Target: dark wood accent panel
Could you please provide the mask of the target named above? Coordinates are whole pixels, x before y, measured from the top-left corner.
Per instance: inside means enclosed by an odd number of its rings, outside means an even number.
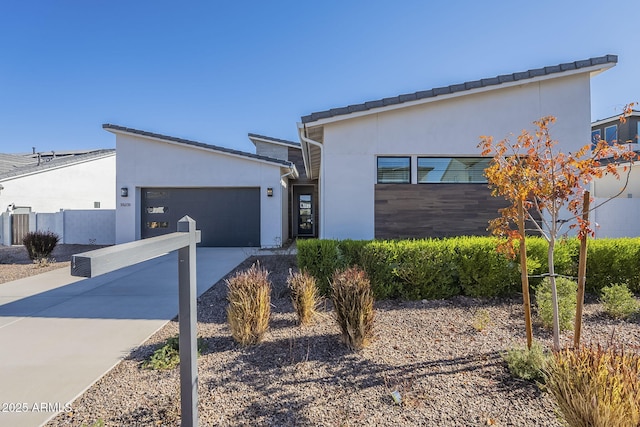
[[[498,209],[507,206],[507,202],[502,198],[492,197],[487,184],[461,184],[457,183],[447,184],[375,184],[375,237],[381,239],[437,237],[446,237],[464,235],[487,235],[488,221],[498,216]]]

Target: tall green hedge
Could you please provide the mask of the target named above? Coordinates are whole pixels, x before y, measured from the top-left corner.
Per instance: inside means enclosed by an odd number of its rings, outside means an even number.
[[[496,239],[489,237],[457,237],[445,239],[400,240],[383,241],[327,240],[310,239],[297,241],[298,266],[315,276],[322,293],[328,294],[329,283],[335,270],[357,265],[367,272],[376,298],[428,299],[445,298],[457,295],[480,297],[510,295],[521,292],[519,259],[511,260],[496,251]],[[640,293],[640,238],[589,240],[587,267],[587,292],[596,293],[603,287],[613,284],[627,284],[632,291]],[[547,242],[540,237],[528,237],[527,241],[528,269],[531,286],[537,285],[548,271]],[[554,261],[556,273],[571,277],[577,277],[579,240],[573,238],[558,241],[555,248]]]

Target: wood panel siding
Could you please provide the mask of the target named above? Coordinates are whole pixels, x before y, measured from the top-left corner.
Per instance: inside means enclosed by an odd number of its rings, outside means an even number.
[[[504,199],[492,197],[486,184],[439,183],[435,184],[375,184],[375,237],[379,239],[438,237],[446,237],[464,235],[488,235],[488,221],[498,216],[498,209],[508,205]]]

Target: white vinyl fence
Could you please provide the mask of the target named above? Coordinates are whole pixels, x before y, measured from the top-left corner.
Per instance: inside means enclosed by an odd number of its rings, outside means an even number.
[[[115,210],[63,210],[55,213],[29,213],[28,231],[50,231],[56,233],[60,238],[60,244],[86,244],[109,245],[115,244]],[[0,244],[8,246],[12,244],[12,231],[11,222],[12,213],[5,212],[0,215]]]

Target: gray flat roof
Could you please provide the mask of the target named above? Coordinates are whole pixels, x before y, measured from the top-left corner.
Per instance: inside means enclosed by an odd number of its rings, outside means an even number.
[[[301,117],[302,123],[310,123],[319,120],[392,105],[429,98],[486,87],[530,79],[543,76],[605,64],[617,63],[618,59],[617,55],[607,55],[556,65],[533,69],[526,71],[466,82],[402,95],[362,103],[339,108],[333,108],[328,110],[317,112]]]
[[[112,124],[102,124],[103,129],[143,136],[177,143],[206,149],[219,152],[245,157],[256,160],[260,160],[283,165],[289,167],[293,166],[291,162],[269,157],[228,148],[185,139],[136,129]]]

